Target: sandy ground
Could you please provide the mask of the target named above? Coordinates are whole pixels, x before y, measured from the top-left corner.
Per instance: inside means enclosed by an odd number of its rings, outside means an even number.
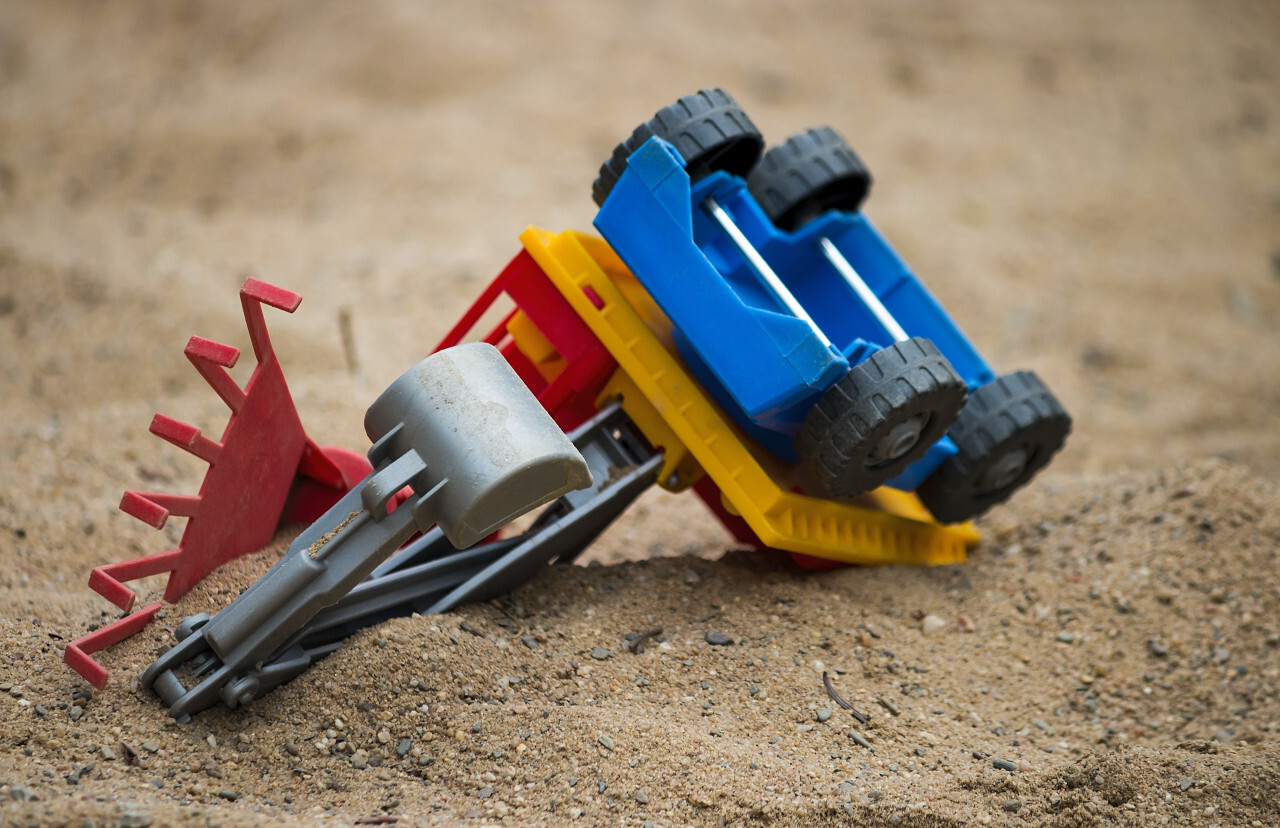
[[[309,823],[503,824],[1266,825],[1280,824],[1280,491],[1280,96],[1280,14],[1270,2],[764,2],[580,4],[564,3],[4,3],[0,11],[0,690],[0,819],[14,826]],[[269,320],[306,427],[322,443],[363,448],[362,411],[382,387],[428,350],[516,249],[524,226],[590,228],[590,179],[615,142],[660,105],[707,84],[729,88],[771,140],[828,121],[848,135],[878,179],[867,210],[998,368],[1039,371],[1077,418],[1069,447],[1031,488],[981,521],[985,540],[964,567],[802,573],[778,555],[739,552],[693,498],[648,494],[590,552],[597,566],[552,569],[504,601],[373,629],[244,715],[212,710],[183,728],[130,684],[184,614],[223,606],[280,552],[235,562],[139,637],[103,655],[113,684],[96,693],[61,664],[63,644],[118,613],[84,585],[92,566],[168,548],[182,521],[157,534],[115,509],[125,487],[196,492],[204,467],[145,432],[157,409],[218,433],[226,411],[180,353],[192,332],[248,348],[235,291],[250,273],[303,294],[298,313]],[[860,726],[823,692],[821,670],[872,721]],[[632,655],[622,636],[661,626],[666,640]],[[924,636],[923,615],[945,619],[944,630]],[[725,632],[735,643],[710,647],[707,631]]]

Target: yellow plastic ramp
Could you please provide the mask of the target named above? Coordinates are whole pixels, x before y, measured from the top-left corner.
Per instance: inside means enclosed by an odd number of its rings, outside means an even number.
[[[765,545],[847,563],[933,565],[961,562],[980,536],[971,524],[937,525],[914,495],[883,488],[870,495],[871,507],[799,494],[784,489],[753,454],[732,424],[684,367],[669,344],[670,324],[610,247],[599,238],[569,230],[558,234],[531,227],[521,235],[521,242],[561,293],[615,358],[630,381],[645,399],[632,416],[649,439],[655,439],[644,423],[655,411],[663,426],[660,440],[674,456],[691,456],[718,485],[729,508],[742,516]],[[678,488],[693,482],[687,479],[665,480],[671,469],[661,479]],[[684,446],[670,446],[672,433]],[[633,410],[624,396],[623,406],[631,415]]]

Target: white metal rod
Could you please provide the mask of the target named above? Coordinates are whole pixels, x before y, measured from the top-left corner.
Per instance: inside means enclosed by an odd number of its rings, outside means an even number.
[[[704,202],[705,208],[727,234],[761,280],[786,306],[795,316],[806,323],[827,348],[833,347],[830,341],[737,226],[727,212],[723,210],[712,197],[707,197]]]
[[[825,236],[820,239],[820,245],[825,256],[871,311],[896,342],[903,342],[910,338],[902,327],[832,242]]]

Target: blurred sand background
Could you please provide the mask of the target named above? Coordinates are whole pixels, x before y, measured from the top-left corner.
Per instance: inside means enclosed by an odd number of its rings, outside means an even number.
[[[1273,825],[1277,811],[1277,705],[1276,481],[1280,471],[1280,12],[1272,2],[1020,2],[382,3],[5,2],[0,8],[0,455],[0,681],[0,795],[0,815],[14,824],[294,820],[394,815],[405,823],[500,819],[513,824],[611,824],[740,822],[906,824],[1113,824],[1142,818]],[[505,755],[471,741],[472,701],[446,691],[462,669],[490,681],[519,651],[470,651],[519,632],[489,622],[509,617],[488,605],[461,613],[491,637],[465,641],[452,669],[420,657],[442,709],[400,723],[396,693],[379,694],[368,745],[389,755],[367,771],[307,738],[301,759],[280,746],[317,735],[360,700],[329,691],[346,665],[385,664],[382,649],[344,651],[243,718],[219,711],[179,730],[153,699],[129,693],[129,677],[153,658],[158,636],[104,656],[115,680],[75,722],[67,717],[82,682],[61,665],[59,646],[115,612],[83,584],[93,565],[168,548],[182,522],[157,535],[115,509],[125,487],[196,492],[204,467],[145,433],[156,410],[219,433],[226,411],[181,354],[191,333],[247,347],[236,291],[250,274],[303,294],[298,313],[267,318],[305,425],[318,442],[363,449],[362,411],[384,385],[428,351],[514,253],[524,226],[590,229],[594,170],[631,127],[680,95],[711,84],[731,90],[771,142],[823,122],[845,133],[877,178],[866,210],[998,369],[1033,368],[1050,383],[1077,420],[1068,448],[1031,489],[981,522],[988,539],[961,571],[852,571],[814,579],[768,556],[737,555],[709,564],[732,545],[693,499],[650,493],[589,554],[604,564],[663,556],[675,561],[550,573],[516,595],[530,613],[553,593],[557,615],[516,616],[558,631],[534,655],[543,676],[516,703]],[[837,751],[812,732],[812,637],[822,633],[852,695],[899,694],[901,675],[870,665],[879,649],[858,628],[894,628],[896,660],[932,665],[928,680],[968,698],[986,746],[954,743],[954,765],[929,763],[940,750],[903,725],[872,760],[840,733]],[[751,686],[759,657],[706,650],[699,632],[737,606],[758,608],[750,635],[774,634],[781,689],[720,702],[743,745],[703,744],[689,776],[690,734],[706,723],[708,681]],[[619,650],[624,621],[666,624],[675,648],[702,648],[719,678],[675,674],[642,686],[620,657],[577,674],[598,639]],[[1124,711],[1097,727],[1098,712],[1051,702],[1048,689],[1103,662],[1124,674],[1138,697],[1168,668],[1159,715]],[[1027,684],[1001,700],[958,683],[957,657],[992,672],[1010,672],[969,642],[1012,637]],[[1134,767],[1128,798],[1064,781],[1109,763]],[[952,644],[921,638],[911,612],[978,619],[978,636],[951,630]],[[566,747],[517,757],[526,722],[543,714]],[[397,636],[429,650],[457,618],[396,621]],[[966,756],[999,749],[1039,771],[1020,782]],[[631,738],[645,761],[597,745],[597,730],[650,723]],[[196,600],[221,606],[257,572],[248,561]],[[1181,785],[1190,756],[1240,784]],[[1163,731],[1150,722],[1189,711],[1206,695],[1233,699]],[[1096,558],[1101,544],[1116,563],[1098,580],[1064,578]],[[119,759],[129,739],[157,744],[144,770]],[[412,739],[418,752],[392,759],[379,730]],[[1146,642],[1184,624],[1190,631],[1156,657]],[[597,719],[574,719],[564,700],[581,691]],[[1072,644],[1054,636],[1090,613],[1101,613]],[[763,766],[772,727],[792,752]],[[425,734],[454,745],[446,758]],[[1085,533],[1093,509],[1109,517]]]

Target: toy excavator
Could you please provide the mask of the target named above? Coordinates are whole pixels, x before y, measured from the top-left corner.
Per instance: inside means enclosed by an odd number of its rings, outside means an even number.
[[[175,632],[179,642],[141,675],[180,722],[213,704],[243,705],[303,671],[357,629],[409,612],[435,613],[511,590],[552,561],[572,561],[651,484],[676,492],[691,488],[741,543],[785,551],[811,569],[854,563],[932,565],[960,562],[979,536],[968,522],[1027,483],[1065,443],[1071,419],[1043,382],[1030,371],[998,376],[861,211],[872,177],[844,139],[828,127],[807,130],[766,151],[760,133],[729,94],[709,88],[663,108],[618,145],[593,184],[598,236],[527,228],[522,249],[428,357],[390,386],[368,411],[369,457],[317,446],[305,436],[267,336],[261,304],[293,312],[301,297],[251,279],[240,294],[259,366],[243,390],[225,373],[239,355],[230,347],[193,337],[186,353],[233,412],[219,443],[158,414],[151,431],[211,463],[197,497],[127,492],[121,508],[158,527],[171,513],[190,517],[178,549],[94,570],[89,585],[127,611],[135,597],[122,581],[170,571],[165,599],[173,602],[210,570],[264,546],[283,522],[311,522],[272,569],[219,614],[187,617]],[[161,605],[155,604],[71,643],[65,661],[100,688],[108,676],[91,654],[140,630]],[[485,313],[504,297],[514,308],[477,342],[464,343]],[[516,517],[549,502],[524,532],[506,536],[497,531]]]

